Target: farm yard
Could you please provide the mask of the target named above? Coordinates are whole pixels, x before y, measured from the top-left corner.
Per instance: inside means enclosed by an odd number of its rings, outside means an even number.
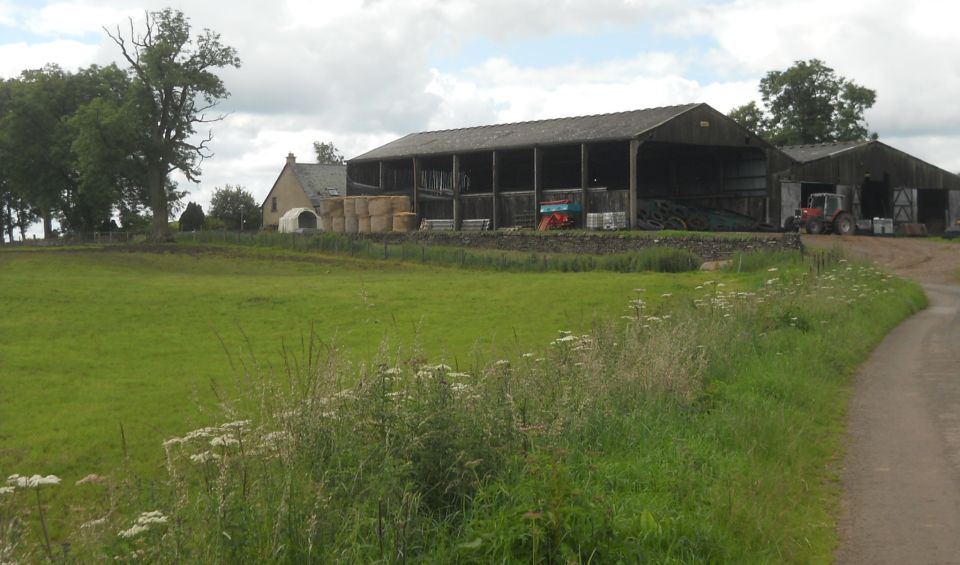
[[[129,247],[0,253],[0,282],[5,319],[0,324],[0,422],[0,473],[55,473],[63,484],[42,487],[43,529],[35,500],[18,491],[0,501],[7,554],[39,560],[47,551],[43,533],[79,560],[137,556],[162,562],[189,561],[419,560],[481,562],[505,558],[540,562],[604,560],[805,562],[829,555],[835,541],[836,459],[848,391],[845,376],[886,330],[924,301],[917,288],[825,253],[804,260],[796,253],[749,255],[738,260],[739,273],[498,272],[230,246],[180,246],[163,253]],[[139,511],[165,515],[150,534],[126,537]],[[831,305],[806,300],[814,294],[829,293]],[[204,533],[213,519],[223,539]]]

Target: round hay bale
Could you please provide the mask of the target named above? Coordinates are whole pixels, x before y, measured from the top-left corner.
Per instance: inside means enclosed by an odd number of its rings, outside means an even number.
[[[353,216],[354,218],[357,214],[355,205],[356,201],[356,197],[348,197],[343,199],[343,216],[348,217]]]
[[[342,216],[333,216],[331,223],[331,230],[335,233],[345,233],[345,218]]]
[[[371,233],[371,220],[370,216],[366,215],[361,216],[359,215],[357,216],[358,222],[358,229],[359,233]]]
[[[393,223],[393,217],[390,215],[370,215],[370,229],[371,233],[383,233],[392,231]]]
[[[370,197],[368,204],[368,211],[370,216],[383,216],[392,214],[392,202],[390,197]]]
[[[359,232],[359,225],[358,216],[354,215],[345,216],[344,221],[344,233],[352,233],[354,234]]]
[[[411,232],[415,230],[416,226],[416,214],[411,212],[402,212],[393,215],[393,221],[392,226],[394,232]]]
[[[404,196],[400,196],[392,198],[392,212],[395,214],[402,213],[406,213],[411,211],[411,206],[410,199]]]
[[[323,215],[332,216],[343,215],[343,198],[327,198],[320,201],[320,214]]]
[[[355,197],[354,202],[355,212],[358,217],[369,216],[369,199],[366,197]]]

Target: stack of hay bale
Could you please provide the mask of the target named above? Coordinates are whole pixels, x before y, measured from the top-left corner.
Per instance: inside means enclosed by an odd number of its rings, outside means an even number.
[[[329,198],[321,201],[319,208],[320,216],[319,228],[324,231],[339,233],[344,233],[344,198]]]
[[[410,232],[416,230],[416,214],[412,212],[410,198],[403,196],[360,196],[358,197],[345,197],[324,199],[319,206],[321,230],[337,233],[367,233]]]

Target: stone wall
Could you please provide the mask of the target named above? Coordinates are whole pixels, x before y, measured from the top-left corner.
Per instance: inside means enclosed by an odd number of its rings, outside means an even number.
[[[538,253],[564,253],[611,254],[631,252],[654,247],[669,247],[689,250],[706,261],[723,260],[739,252],[801,250],[802,246],[800,235],[793,233],[770,233],[740,234],[728,236],[704,235],[681,235],[659,236],[655,234],[617,233],[574,233],[498,232],[428,232],[364,234],[363,239],[396,244],[404,242],[430,245],[477,248]]]

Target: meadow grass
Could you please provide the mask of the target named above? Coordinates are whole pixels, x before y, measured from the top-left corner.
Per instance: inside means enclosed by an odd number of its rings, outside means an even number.
[[[71,543],[71,557],[83,560],[123,558],[163,562],[566,562],[747,563],[828,561],[835,541],[836,469],[849,386],[846,376],[890,327],[924,303],[922,291],[873,269],[826,256],[806,263],[791,257],[748,259],[742,272],[671,276],[669,285],[657,284],[659,276],[629,277],[607,312],[578,327],[561,322],[514,349],[491,350],[450,366],[428,351],[424,333],[406,343],[383,341],[374,355],[350,358],[350,348],[335,348],[313,332],[275,364],[266,364],[251,338],[234,357],[240,387],[194,429],[181,419],[175,435],[164,429],[165,469],[151,473],[120,472],[100,486],[52,487],[46,490],[95,492],[76,513],[89,527],[74,527],[54,537]],[[25,492],[0,501],[0,523],[8,515],[7,548],[21,542],[14,556],[39,558],[44,551]],[[590,287],[604,277],[591,273]]]
[[[421,343],[423,355],[458,367],[495,354],[507,355],[550,339],[558,328],[589,328],[595,317],[612,315],[622,307],[622,297],[641,284],[656,292],[672,292],[702,278],[702,274],[654,275],[531,273],[501,274],[379,261],[374,262],[265,249],[190,249],[180,253],[147,253],[113,249],[61,252],[0,252],[0,389],[0,475],[44,469],[68,476],[110,472],[124,460],[147,478],[156,475],[163,456],[155,448],[165,436],[207,420],[219,396],[235,396],[239,351],[268,367],[283,367],[285,349],[299,352],[304,337],[312,332],[350,361],[373,358],[385,337],[399,347]]]

